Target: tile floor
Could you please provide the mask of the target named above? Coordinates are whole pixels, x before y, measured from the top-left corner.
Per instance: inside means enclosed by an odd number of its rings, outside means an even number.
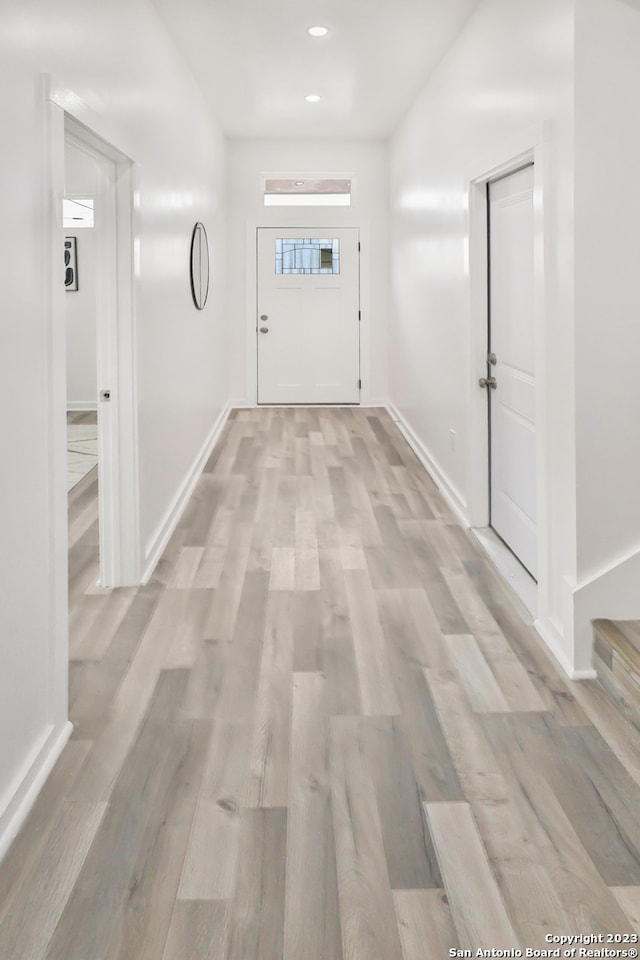
[[[67,429],[67,449],[68,453],[67,464],[67,491],[71,490],[74,486],[96,466],[98,461],[97,450],[97,422],[90,423],[84,422],[74,422],[74,415],[70,414],[68,418]]]

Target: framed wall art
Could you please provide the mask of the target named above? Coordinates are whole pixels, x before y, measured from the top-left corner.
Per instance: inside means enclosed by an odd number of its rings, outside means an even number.
[[[79,289],[78,284],[77,258],[77,237],[64,237],[64,244],[65,283],[65,290],[70,291],[76,291]]]

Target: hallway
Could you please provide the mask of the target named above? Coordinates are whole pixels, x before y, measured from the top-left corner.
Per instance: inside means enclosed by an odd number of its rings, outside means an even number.
[[[71,715],[75,733],[0,869],[0,957],[9,960],[442,960],[451,948],[546,947],[545,934],[634,934],[640,923],[640,736],[617,715],[594,680],[573,684],[562,676],[484,554],[456,521],[384,409],[344,408],[234,410],[152,580],[144,587],[105,592],[91,586],[95,579],[96,522],[91,520],[91,486],[79,491],[71,555]]]

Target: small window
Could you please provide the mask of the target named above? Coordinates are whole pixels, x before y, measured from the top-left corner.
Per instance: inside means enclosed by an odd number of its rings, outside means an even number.
[[[63,226],[65,229],[72,228],[94,228],[94,198],[63,198]]]
[[[266,179],[264,187],[264,204],[271,206],[351,206],[351,179],[312,179],[301,177],[297,179]]]
[[[339,239],[287,238],[276,240],[275,261],[275,273],[281,275],[299,275],[340,274],[340,243]]]

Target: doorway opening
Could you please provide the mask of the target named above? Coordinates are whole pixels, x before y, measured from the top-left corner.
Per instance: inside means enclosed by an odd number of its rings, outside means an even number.
[[[64,183],[60,185],[63,202],[65,260],[64,314],[57,329],[65,330],[67,451],[69,500],[75,501],[74,518],[69,528],[69,546],[84,541],[84,566],[69,571],[80,592],[93,585],[103,588],[140,584],[137,470],[137,434],[133,297],[133,199],[132,164],[129,158],[66,112],[63,121]]]
[[[69,134],[65,134],[65,185],[63,205],[66,335],[66,368],[67,490],[69,517],[69,603],[73,606],[79,594],[99,580],[100,553],[98,459],[97,362],[97,249],[100,232],[105,226],[95,215],[100,169],[98,160]]]

